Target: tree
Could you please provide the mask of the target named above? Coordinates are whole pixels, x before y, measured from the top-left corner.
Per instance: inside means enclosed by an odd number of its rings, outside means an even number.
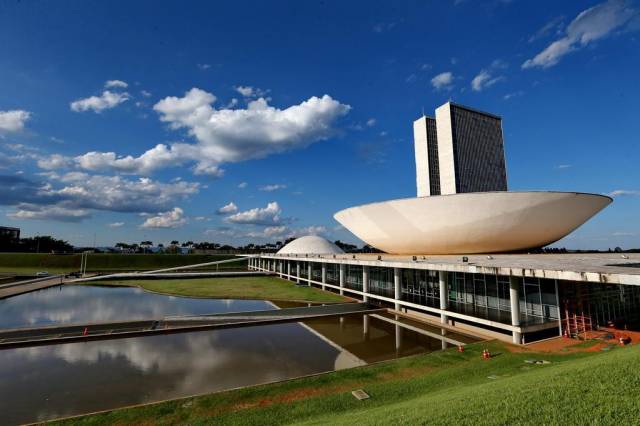
[[[73,252],[73,247],[67,241],[56,239],[50,236],[36,236],[38,237],[23,238],[19,240],[14,239],[0,238],[0,251],[31,252],[39,252],[43,253],[58,252]]]
[[[176,240],[172,240],[170,244],[170,245],[174,245],[174,246],[179,244],[179,241]]]
[[[356,246],[352,244],[344,243],[339,240],[337,240],[333,243],[340,248],[345,252],[354,252],[357,250],[357,246]]]

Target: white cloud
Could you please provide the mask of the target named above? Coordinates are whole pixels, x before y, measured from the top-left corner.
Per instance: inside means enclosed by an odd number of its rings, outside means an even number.
[[[373,26],[373,31],[377,33],[382,33],[388,31],[389,31],[396,27],[397,23],[398,22],[387,22],[385,23],[378,23]]]
[[[233,88],[243,96],[247,97],[252,96],[253,92],[253,88],[249,86],[237,86]]]
[[[327,139],[336,133],[335,124],[340,117],[348,113],[350,106],[342,104],[325,94],[322,98],[312,97],[301,103],[282,110],[271,106],[262,98],[249,102],[246,109],[228,109],[216,110],[211,105],[217,98],[213,95],[194,87],[181,98],[168,97],[155,104],[154,109],[161,114],[161,120],[168,123],[172,129],[184,128],[197,140],[197,144],[175,144],[171,147],[179,157],[199,162],[196,168],[216,167],[221,163],[243,161],[249,159],[262,158],[270,154],[307,146],[315,142]]]
[[[371,118],[367,120],[366,124],[368,127],[372,127],[375,126],[376,122],[376,120],[375,118]]]
[[[136,157],[129,155],[124,156],[111,152],[90,152],[73,158],[56,155],[40,159],[39,166],[48,170],[75,167],[89,171],[115,171],[124,173],[148,175],[159,169],[194,163],[192,170],[194,174],[220,178],[224,172],[219,166],[224,163],[262,158],[272,154],[303,147],[329,138],[337,133],[337,120],[349,112],[350,106],[341,103],[326,95],[320,98],[312,97],[300,104],[281,109],[270,106],[263,97],[249,102],[246,109],[215,109],[211,106],[217,99],[213,94],[194,88],[187,92],[184,97],[168,97],[158,102],[153,108],[160,114],[161,121],[168,123],[171,129],[186,129],[189,135],[195,138],[196,143],[159,144]]]
[[[248,183],[246,182],[240,182],[242,183],[238,184],[238,188],[243,189],[247,187],[248,185]]]
[[[453,76],[452,72],[444,72],[437,75],[431,79],[431,83],[433,87],[437,90],[445,89],[448,90],[450,89],[453,81]]]
[[[62,205],[58,205],[44,206],[26,203],[18,205],[18,210],[7,214],[8,218],[17,219],[40,220],[50,220],[66,222],[78,222],[91,216],[90,212],[85,209],[79,209],[71,207],[66,207]]]
[[[0,111],[0,133],[5,132],[18,132],[23,130],[26,122],[30,119],[31,113],[27,111],[21,110],[9,110],[7,111]]]
[[[281,215],[282,211],[277,202],[270,202],[265,208],[256,208],[249,210],[236,213],[224,219],[228,222],[240,224],[271,225],[279,225],[281,221]]]
[[[324,226],[312,226],[301,228],[293,229],[283,225],[278,226],[269,226],[260,231],[253,231],[246,233],[246,237],[254,238],[275,239],[280,239],[295,238],[308,235],[324,235],[327,231]]]
[[[47,182],[36,182],[23,178],[12,176],[0,176],[0,191],[3,195],[0,199],[0,204],[18,207],[26,212],[19,215],[24,218],[38,218],[44,216],[55,218],[70,216],[77,219],[88,217],[88,211],[95,210],[122,212],[156,212],[166,210],[172,205],[199,192],[200,184],[182,181],[169,183],[164,183],[145,178],[134,180],[126,179],[120,176],[89,175],[82,172],[71,172],[61,175],[54,173],[47,173]],[[82,212],[75,216],[74,211]]]
[[[546,24],[536,32],[536,33],[529,37],[528,42],[531,43],[539,39],[544,38],[549,35],[553,33],[559,34],[564,26],[563,22],[564,18],[563,16],[558,16],[553,19]]]
[[[197,64],[197,66],[200,70],[206,70],[211,68],[211,65],[206,63],[201,63]]]
[[[481,91],[486,88],[490,87],[504,78],[501,76],[494,77],[489,71],[483,69],[480,73],[473,78],[471,82],[471,86],[473,91]]]
[[[504,95],[503,98],[504,100],[508,100],[513,98],[516,97],[524,95],[524,91],[520,90],[518,91],[509,93]]]
[[[120,80],[108,80],[107,82],[106,80],[104,87],[107,88],[127,88],[128,86],[129,85],[125,82]]]
[[[266,96],[270,90],[264,90],[259,88],[255,88],[250,86],[235,86],[234,89],[245,98],[258,98]]]
[[[236,204],[232,202],[231,202],[216,210],[218,211],[215,212],[222,215],[227,214],[232,214],[237,212],[238,208]]]
[[[119,228],[125,225],[125,223],[123,222],[112,222],[114,223],[109,223],[107,226],[111,228]]]
[[[287,185],[281,184],[269,184],[271,185],[266,185],[259,188],[260,191],[271,192],[287,188]]]
[[[55,170],[72,167],[75,164],[71,158],[63,156],[59,154],[53,154],[48,157],[44,157],[37,160],[37,164],[41,169],[50,170]]]
[[[117,93],[106,90],[99,96],[93,96],[86,98],[73,101],[70,105],[71,110],[78,112],[82,112],[92,110],[97,113],[99,113],[106,109],[110,109],[130,99],[128,92]]]
[[[51,190],[51,194],[73,201],[83,207],[102,210],[131,212],[146,211],[158,211],[175,202],[186,198],[199,192],[200,184],[182,181],[171,183],[164,183],[147,178],[140,178],[136,180],[131,180],[116,176],[103,176],[99,175],[89,176],[84,173],[75,172],[64,175],[59,180],[65,184],[61,189]]]
[[[142,96],[147,98],[152,96],[152,93],[148,91],[144,90],[141,90],[140,93]]]
[[[566,28],[564,36],[554,41],[533,58],[525,61],[522,65],[523,69],[538,67],[547,68],[555,65],[568,53],[583,48],[592,42],[604,38],[616,29],[620,28],[627,24],[638,13],[630,5],[631,3],[625,0],[610,0],[585,10],[578,15]]]
[[[618,189],[620,190],[615,190],[607,194],[611,197],[626,196],[640,196],[640,190],[628,190]]]
[[[184,217],[184,213],[182,209],[178,207],[176,207],[172,210],[160,213],[158,215],[147,218],[140,228],[177,228],[183,226],[188,220]]]
[[[557,169],[560,170],[571,168],[573,166],[570,164],[561,164],[554,167]]]

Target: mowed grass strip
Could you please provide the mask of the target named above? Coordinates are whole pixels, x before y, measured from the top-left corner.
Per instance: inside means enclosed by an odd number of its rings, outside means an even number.
[[[560,355],[509,352],[504,344],[497,342],[469,345],[463,354],[450,350],[275,384],[254,387],[121,410],[70,420],[62,424],[179,424],[254,425],[277,424],[385,424],[469,424],[639,424],[640,374],[637,368],[640,352],[638,346],[616,349],[606,353],[575,353]],[[372,398],[358,402],[351,394],[351,390],[363,388]],[[552,364],[540,365],[525,364],[524,359],[548,359]],[[496,356],[490,360],[482,360],[481,352],[487,346]]]
[[[91,272],[110,271],[124,271],[145,270],[166,268],[231,259],[237,256],[224,254],[218,255],[203,255],[191,254],[187,255],[173,254],[109,254],[97,253],[89,255],[87,263],[87,271]],[[51,273],[66,273],[80,270],[81,254],[58,255],[42,253],[0,253],[0,272],[33,273],[40,271],[47,271]],[[218,265],[218,269],[237,268],[246,269],[247,260]],[[203,269],[216,269],[215,265]]]
[[[122,280],[95,281],[87,282],[86,285],[114,286],[136,286],[154,292],[182,296],[233,299],[257,299],[262,300],[285,301],[320,302],[327,303],[348,302],[350,299],[312,287],[304,286],[298,286],[289,281],[274,277],[266,276],[248,276],[246,277],[231,277],[170,279]]]

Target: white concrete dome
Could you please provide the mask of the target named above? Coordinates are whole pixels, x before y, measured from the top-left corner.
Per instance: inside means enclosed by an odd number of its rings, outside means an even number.
[[[317,236],[311,235],[309,236],[304,236],[296,239],[287,244],[277,252],[279,254],[343,254],[344,252],[337,246],[324,238]]]

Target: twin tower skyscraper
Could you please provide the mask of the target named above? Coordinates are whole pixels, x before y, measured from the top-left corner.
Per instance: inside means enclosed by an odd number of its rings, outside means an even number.
[[[424,116],[414,122],[414,134],[417,192],[417,197],[460,193],[479,192],[507,191],[507,179],[501,118],[492,114],[482,112],[460,105],[449,102],[435,109],[435,118]]]

